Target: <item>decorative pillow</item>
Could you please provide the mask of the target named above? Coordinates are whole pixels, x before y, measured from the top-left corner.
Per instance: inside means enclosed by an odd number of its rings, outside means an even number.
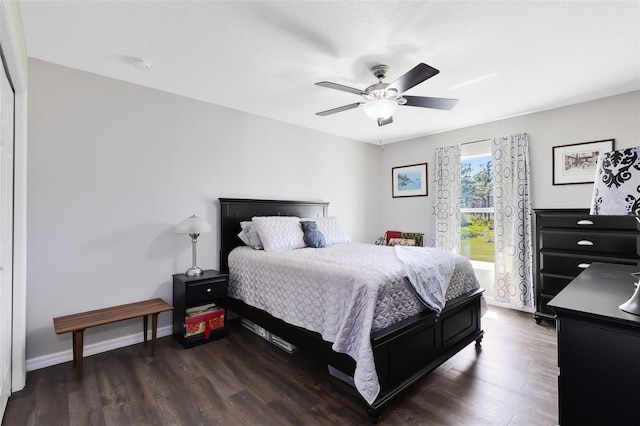
[[[300,219],[298,217],[278,216],[257,216],[252,219],[265,251],[278,251],[302,248],[306,247],[304,240],[304,234],[299,223]]]
[[[237,234],[237,235],[243,243],[247,246],[251,246],[249,238],[247,234],[242,230]]]
[[[418,246],[422,247],[423,245],[424,235],[423,233],[409,232],[402,232],[401,237],[401,238],[406,239],[415,240],[415,245]]]
[[[344,229],[338,217],[332,216],[327,217],[309,218],[301,219],[302,221],[315,221],[319,229],[326,239],[326,245],[338,244],[351,242],[350,238]]]
[[[242,231],[238,235],[243,242],[247,245],[257,250],[263,250],[263,244],[256,229],[255,224],[251,221],[242,221],[240,224]],[[244,238],[240,235],[244,233]]]
[[[312,221],[300,221],[300,225],[302,229],[304,234],[303,239],[307,247],[321,248],[326,246],[326,240],[324,236],[318,228],[316,223]]]
[[[386,239],[386,245],[390,245],[389,243],[390,239],[395,238],[402,238],[402,232],[400,231],[392,231],[388,230],[390,231],[386,231],[385,235]]]
[[[400,245],[401,246],[416,246],[416,242],[414,239],[396,238],[390,238],[388,244],[390,246]]]

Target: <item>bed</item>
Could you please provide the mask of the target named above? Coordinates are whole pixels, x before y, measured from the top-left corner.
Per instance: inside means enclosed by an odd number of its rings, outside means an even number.
[[[220,270],[230,273],[230,293],[228,309],[271,332],[326,364],[331,375],[353,386],[365,405],[371,421],[378,422],[383,406],[413,383],[436,368],[472,342],[481,343],[484,333],[481,327],[481,316],[485,305],[480,287],[466,288],[449,298],[439,314],[424,307],[394,319],[365,321],[363,330],[356,330],[352,333],[364,333],[364,340],[356,334],[346,336],[349,342],[358,341],[354,350],[346,350],[338,344],[344,340],[342,325],[334,334],[321,326],[310,325],[269,306],[278,305],[278,296],[270,293],[271,304],[262,302],[267,295],[255,293],[261,289],[233,290],[234,281],[240,281],[242,275],[263,274],[267,268],[248,273],[253,264],[258,265],[267,255],[245,246],[238,237],[242,222],[249,221],[256,216],[312,218],[328,218],[328,202],[315,202],[220,198],[220,233],[221,237]],[[359,289],[366,292],[370,286],[366,282],[376,280],[376,275],[351,263],[347,268],[354,274],[358,274]],[[270,268],[275,273],[283,273],[285,263],[309,262],[307,275],[312,276],[325,260],[293,260],[286,257],[281,266]],[[375,253],[393,248],[353,243],[353,249],[362,250],[364,258],[376,247]],[[327,255],[336,252],[343,257],[346,249],[340,246],[329,246],[322,253]],[[305,258],[312,249],[295,250],[294,258]],[[340,297],[326,304],[330,310]],[[284,255],[268,255],[277,259]],[[317,282],[320,286],[322,279],[318,278]],[[361,298],[369,301],[366,295]],[[262,279],[271,279],[265,275]]]

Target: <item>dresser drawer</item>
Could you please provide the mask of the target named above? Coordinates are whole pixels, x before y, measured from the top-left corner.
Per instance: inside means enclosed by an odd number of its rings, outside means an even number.
[[[539,295],[544,296],[548,296],[549,299],[555,296],[571,282],[574,277],[562,277],[545,275],[543,272],[538,278],[536,284],[537,286],[536,291]]]
[[[615,230],[640,231],[640,224],[635,216],[614,216],[579,214],[545,213],[539,213],[537,220],[537,226],[547,228],[579,229],[588,230]]]
[[[188,306],[200,303],[205,303],[213,299],[226,297],[228,282],[227,278],[222,278],[220,279],[188,284],[186,290],[186,302]]]
[[[540,232],[540,249],[545,250],[557,250],[562,251],[610,255],[631,258],[638,257],[640,253],[639,245],[640,239],[636,233],[623,233],[600,231],[583,232],[575,231],[551,230],[544,230]]]
[[[577,254],[572,255],[564,253],[546,253],[540,253],[539,262],[539,269],[542,274],[551,274],[564,276],[573,278],[589,266],[594,259],[588,256]]]
[[[537,295],[538,299],[538,306],[537,308],[539,313],[545,314],[551,317],[555,317],[556,313],[550,308],[547,305],[556,295],[539,294]]]
[[[564,277],[575,277],[585,269],[593,262],[599,262],[628,265],[636,265],[640,266],[640,259],[635,259],[595,256],[584,255],[577,253],[573,254],[565,253],[555,253],[541,252],[539,255],[539,270],[541,275],[560,275]]]

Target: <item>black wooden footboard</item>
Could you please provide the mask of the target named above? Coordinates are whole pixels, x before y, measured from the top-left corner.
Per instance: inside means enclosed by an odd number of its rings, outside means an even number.
[[[483,289],[477,289],[449,302],[439,316],[433,313],[411,318],[396,325],[397,329],[386,329],[373,335],[372,340],[377,373],[381,386],[381,392],[371,408],[378,409],[388,402],[391,398],[425,375],[432,371],[473,341],[480,342],[484,334],[480,326],[480,299]]]
[[[381,390],[373,404],[366,403],[370,419],[375,422],[379,420],[382,407],[409,386],[439,366],[473,341],[480,342],[484,333],[480,326],[480,300],[483,289],[476,289],[448,302],[440,316],[432,312],[424,312],[373,334],[372,341],[375,363]],[[331,348],[331,343],[324,341],[319,334],[286,323],[261,310],[248,305],[238,299],[229,299],[229,309],[248,319],[287,341],[303,349],[307,354],[328,365],[331,374],[353,386],[352,376],[355,370],[355,362],[349,355],[334,352]]]

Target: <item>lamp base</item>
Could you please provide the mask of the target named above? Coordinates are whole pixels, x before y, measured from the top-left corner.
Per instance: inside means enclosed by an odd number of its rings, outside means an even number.
[[[202,275],[203,271],[204,270],[196,266],[194,266],[190,268],[185,272],[185,275],[190,276],[195,276]]]
[[[628,313],[640,316],[640,285],[638,285],[632,297],[626,302],[619,306],[620,309]]]

